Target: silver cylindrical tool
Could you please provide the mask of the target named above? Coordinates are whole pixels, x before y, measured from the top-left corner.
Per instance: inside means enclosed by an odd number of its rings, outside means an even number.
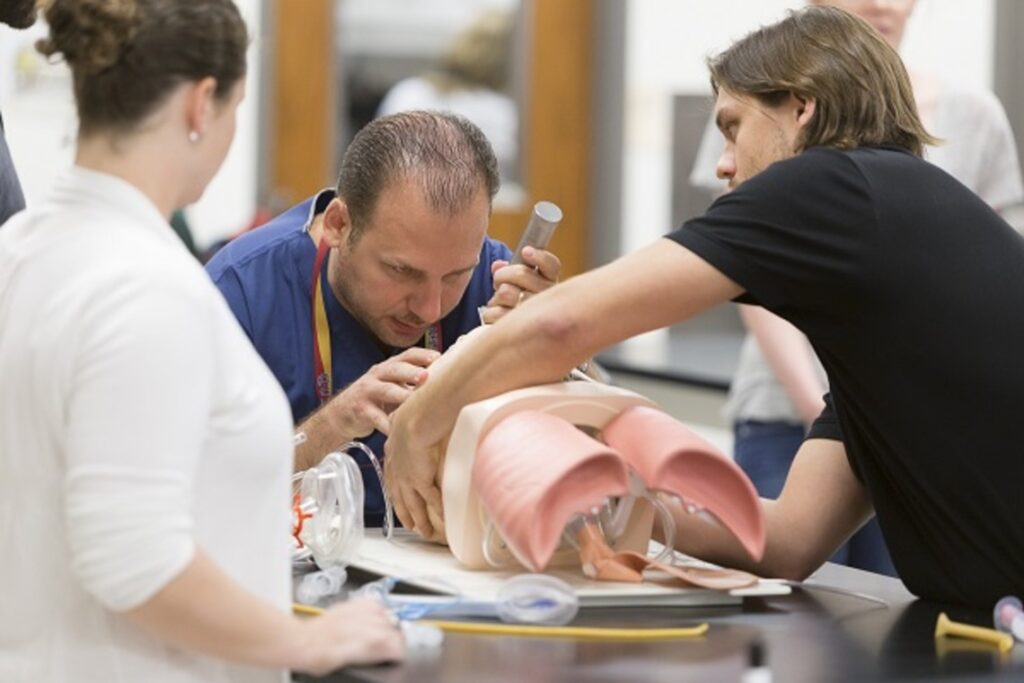
[[[522,252],[527,245],[540,249],[545,249],[555,229],[562,219],[563,214],[560,208],[552,202],[540,201],[535,204],[529,221],[516,248],[511,263],[516,264],[523,263]]]

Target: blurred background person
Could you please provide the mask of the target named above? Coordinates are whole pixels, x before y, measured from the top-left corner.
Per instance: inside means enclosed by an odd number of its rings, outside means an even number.
[[[806,337],[785,320],[759,307],[740,305],[740,314],[747,332],[725,410],[733,425],[735,459],[751,478],[762,497],[778,498],[794,457],[810,425],[824,407],[823,395],[828,391],[827,378]],[[948,172],[999,212],[1019,204],[1024,197],[1015,141],[1003,106],[987,89],[952,87],[933,74],[909,72],[922,124],[942,142],[926,148],[925,158]],[[865,20],[898,51],[916,0],[810,0],[809,4],[837,6]],[[877,521],[871,520],[832,559],[837,562],[875,572],[896,575]],[[706,129],[690,178],[692,185],[721,192],[726,183],[716,175],[716,165],[723,148],[722,136],[711,121]]]
[[[507,91],[515,14],[509,11],[493,10],[484,13],[457,36],[438,61],[435,69],[425,74],[401,80],[388,91],[378,109],[378,116],[413,110],[449,111],[462,115],[477,125],[491,143],[498,161],[499,173],[503,180],[518,177],[518,107]]]
[[[39,44],[46,56],[61,55],[71,69],[79,123],[74,167],[62,174],[48,198],[14,218],[0,234],[0,545],[0,581],[10,588],[0,620],[0,680],[63,681],[284,681],[290,668],[320,673],[349,664],[398,659],[403,655],[403,640],[380,605],[361,601],[337,607],[320,619],[302,621],[290,614],[289,495],[292,449],[287,401],[202,269],[174,235],[167,222],[174,208],[196,201],[221,164],[234,137],[236,110],[244,95],[248,33],[235,5],[229,0],[52,0],[44,10],[51,36]]]

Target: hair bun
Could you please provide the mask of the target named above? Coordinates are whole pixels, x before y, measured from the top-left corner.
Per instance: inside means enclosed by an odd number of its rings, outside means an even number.
[[[59,52],[75,73],[82,75],[96,74],[108,68],[117,62],[125,48],[133,39],[137,28],[139,11],[136,0],[51,0],[43,13],[50,29],[50,37],[37,42],[37,49],[49,57]]]

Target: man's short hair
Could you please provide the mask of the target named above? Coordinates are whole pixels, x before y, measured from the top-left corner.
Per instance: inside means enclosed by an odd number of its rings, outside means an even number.
[[[799,143],[801,149],[820,146],[848,149],[864,146],[896,146],[922,156],[926,145],[938,142],[922,126],[907,71],[895,50],[866,22],[840,9],[822,6],[815,6],[793,11],[781,21],[752,32],[719,55],[708,60],[712,85],[716,94],[723,88],[735,94],[753,96],[771,106],[779,104],[790,94],[816,100],[816,110]]]
[[[489,200],[493,199],[499,185],[497,162],[491,145],[478,127],[463,117],[448,112],[410,111],[374,119],[358,132],[344,154],[336,193],[346,202],[352,222],[350,241],[354,243],[371,217],[380,194],[393,182],[408,179],[418,182],[428,203],[437,212],[452,215],[467,207],[481,189],[486,189]]]

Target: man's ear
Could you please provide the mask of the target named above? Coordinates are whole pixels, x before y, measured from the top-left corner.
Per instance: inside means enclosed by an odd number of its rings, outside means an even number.
[[[352,230],[352,225],[349,211],[347,205],[342,199],[335,197],[327,206],[323,215],[323,238],[331,248],[338,248],[348,240]]]
[[[813,118],[816,111],[816,99],[812,97],[803,97],[794,93],[791,95],[796,102],[795,112],[797,116],[797,123],[800,128],[806,128]]]

